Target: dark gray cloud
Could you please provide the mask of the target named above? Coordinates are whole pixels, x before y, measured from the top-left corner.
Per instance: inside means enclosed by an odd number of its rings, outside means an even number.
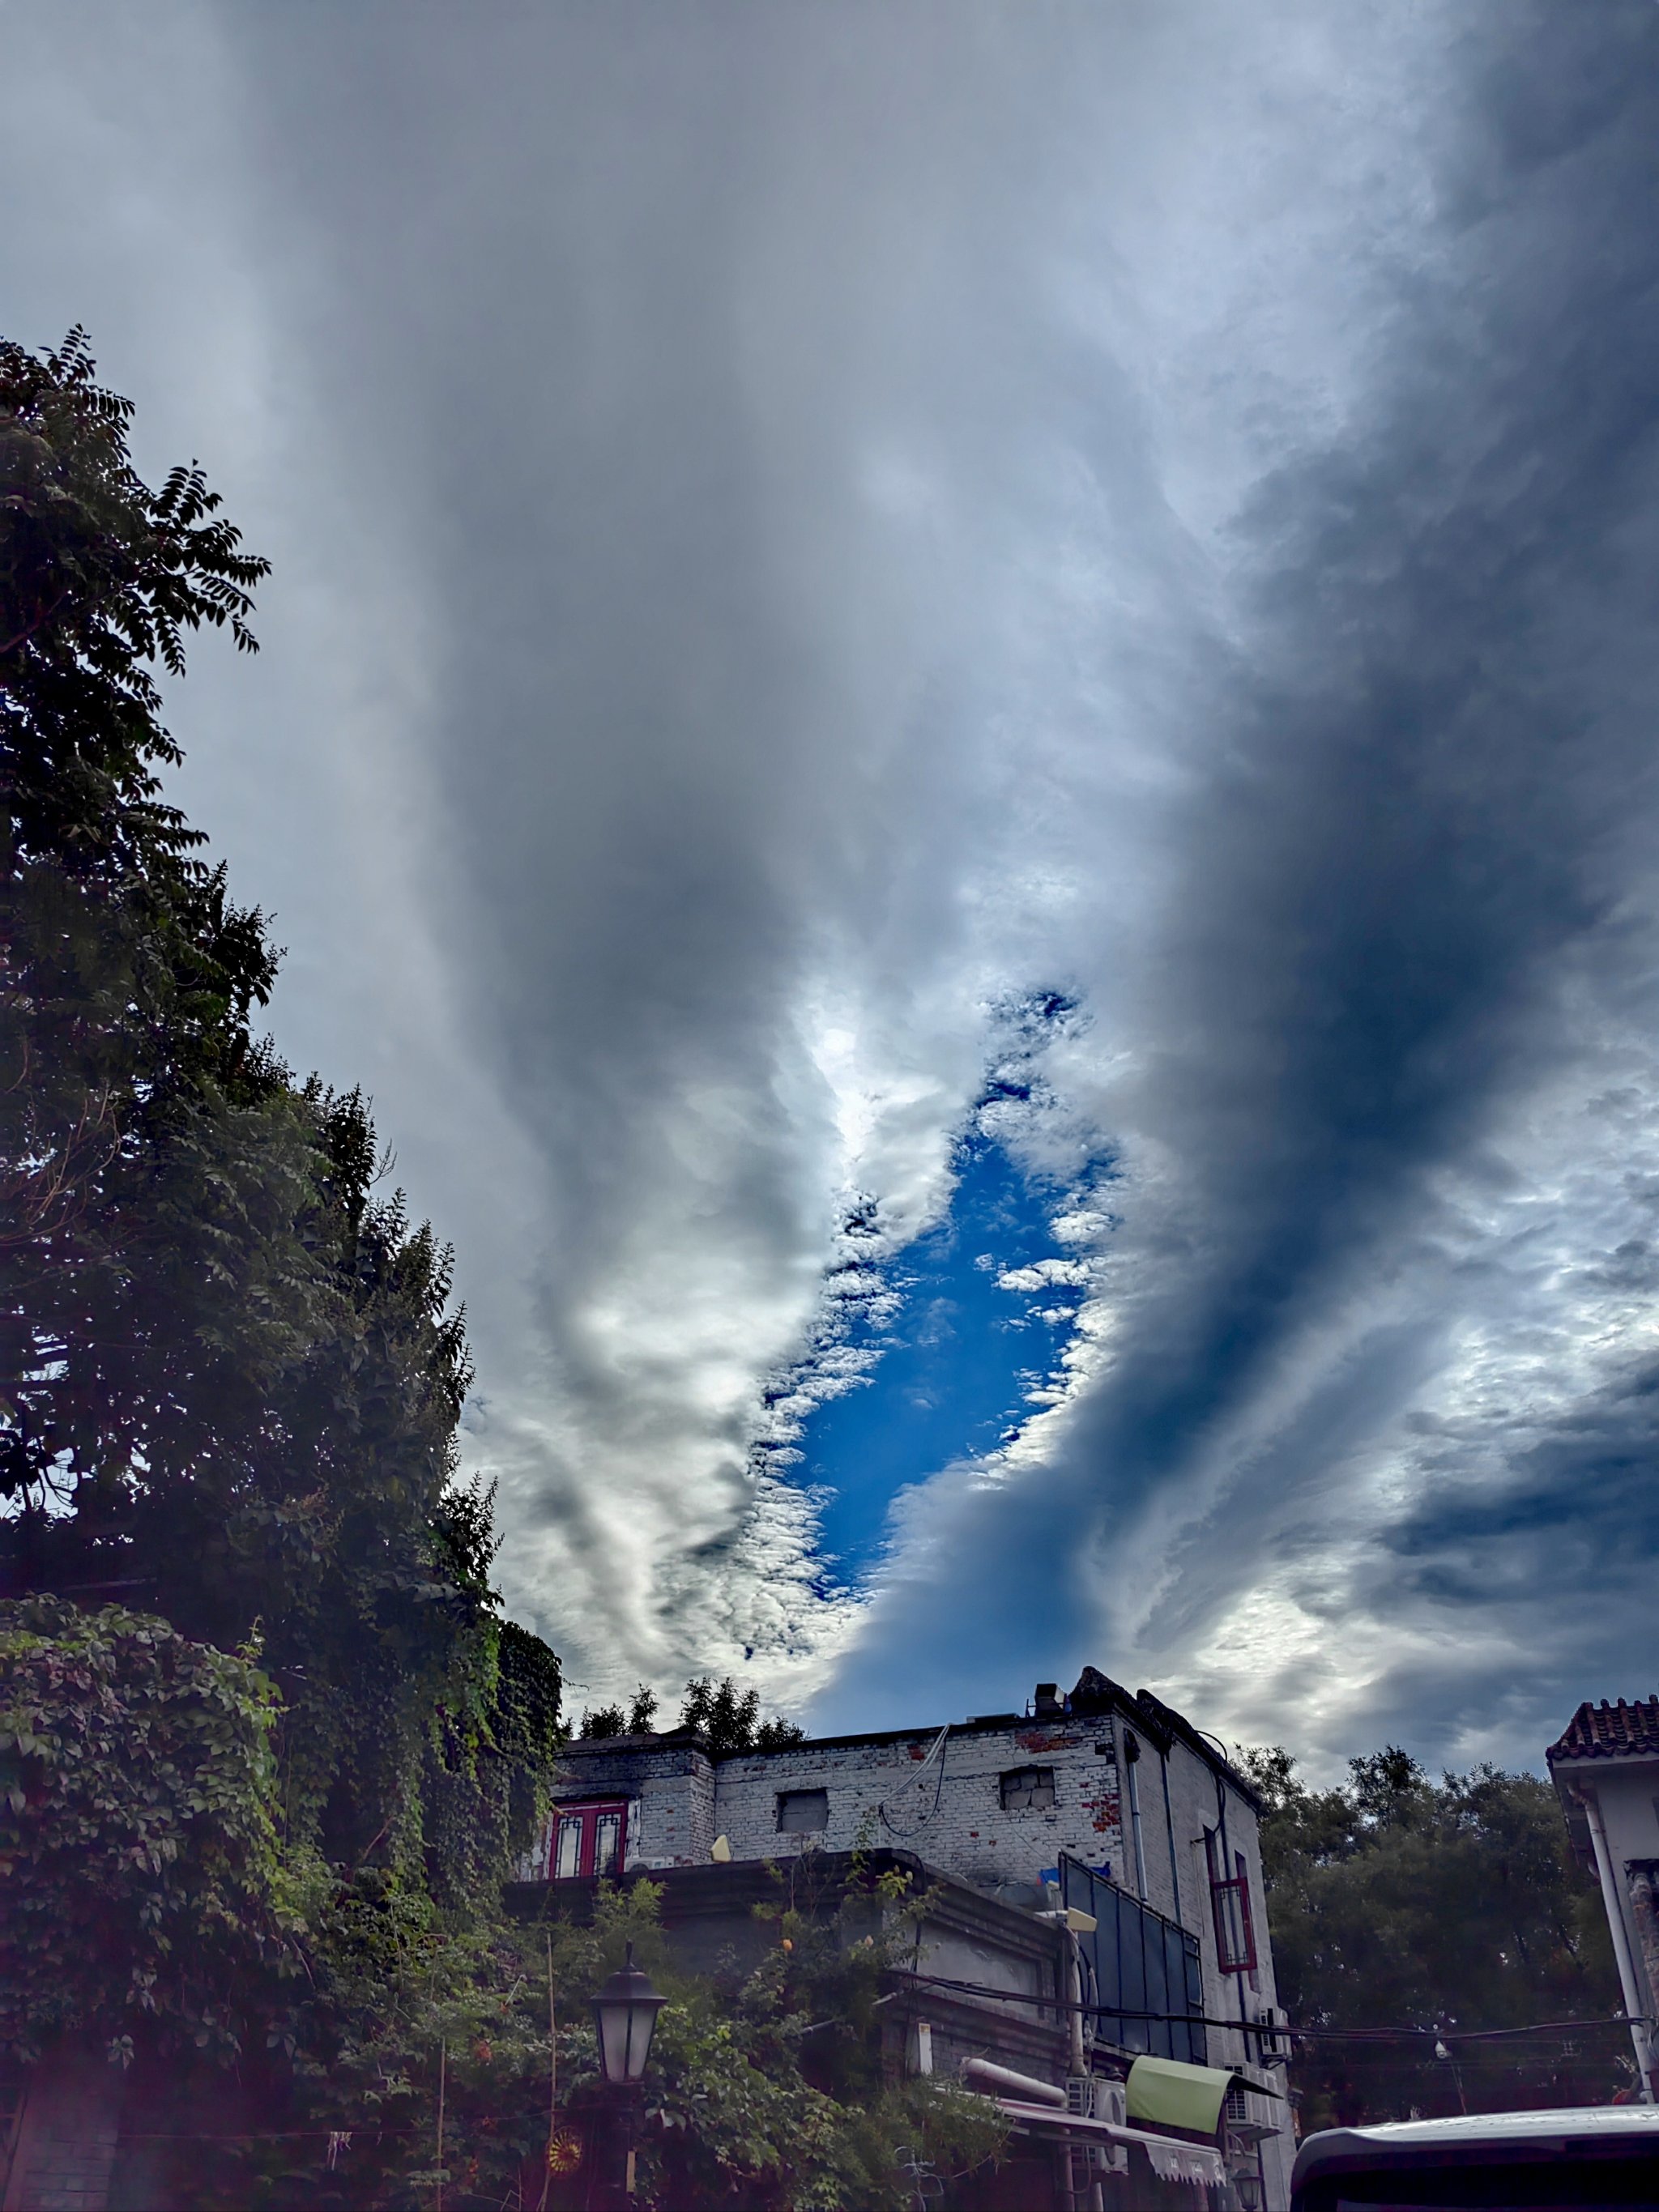
[[[1073,1658],[1103,1628],[1202,1674],[1204,1633],[1266,1576],[1270,1547],[1293,1561],[1355,1449],[1430,1382],[1423,1347],[1467,1316],[1461,1285],[1422,1249],[1445,1201],[1436,1180],[1462,1169],[1504,1114],[1571,1050],[1556,990],[1565,957],[1610,1001],[1650,974],[1655,675],[1656,232],[1632,213],[1659,204],[1658,16],[1638,6],[1595,15],[1510,12],[1456,41],[1457,96],[1434,181],[1435,219],[1400,293],[1370,404],[1332,447],[1268,474],[1232,526],[1229,646],[1212,672],[1212,769],[1171,827],[1185,862],[1150,944],[1132,1034],[1138,1064],[1112,1102],[1122,1124],[1154,1138],[1176,1178],[1183,1236],[1162,1240],[1127,1194],[1115,1267],[1128,1285],[1110,1370],[1079,1407],[1042,1481],[981,1494],[939,1549],[939,1612],[984,1608],[992,1649],[1012,1652],[1042,1563],[1068,1592]],[[1620,1492],[1653,1455],[1652,1407],[1613,1381],[1484,1491],[1480,1507],[1442,1514],[1432,1500],[1468,1453],[1420,1465],[1423,1493],[1388,1543],[1395,1571],[1342,1578],[1330,1636],[1386,1619],[1471,1648],[1441,1668],[1437,1699],[1418,1657],[1408,1710],[1385,1687],[1370,1717],[1452,1750],[1497,1723],[1474,1653],[1512,1684],[1528,1613],[1556,1616],[1581,1667],[1620,1657],[1645,1678],[1659,1657],[1645,1607],[1608,1561]],[[1592,1662],[1564,1562],[1534,1536],[1553,1519],[1577,1530],[1572,1548],[1619,1613]],[[869,1668],[927,1632],[909,1577]],[[1157,1606],[1100,1593],[1114,1558],[1149,1571]],[[1559,1663],[1520,1700],[1534,1732],[1564,1692]],[[1273,1717],[1263,1673],[1231,1692],[1240,1716]],[[1522,1443],[1521,1407],[1480,1439],[1501,1455]],[[1590,1276],[1557,1297],[1594,1330]],[[1192,1521],[1170,1524],[1170,1500],[1188,1482],[1204,1492]],[[1624,1457],[1601,1457],[1603,1422],[1624,1437]],[[1376,1318],[1405,1310],[1379,1343]]]
[[[5,325],[39,342],[84,319],[158,455],[199,449],[277,572],[256,671],[205,665],[179,706],[194,805],[293,948],[277,1021],[289,1051],[373,1086],[416,1198],[457,1241],[482,1366],[470,1449],[502,1478],[513,1598],[603,1686],[757,1651],[769,1686],[845,1720],[989,1707],[1074,1660],[1145,1670],[1229,1725],[1337,1752],[1385,1729],[1433,1749],[1525,1755],[1580,1670],[1653,1656],[1634,1576],[1608,1563],[1599,1626],[1578,1625],[1643,1464],[1650,1193],[1659,1188],[1652,769],[1656,173],[1653,9],[1267,4],[574,7],[166,4],[145,14],[75,0],[50,21],[14,14],[0,184],[35,211],[0,244]],[[876,1195],[891,1246],[938,1212],[1002,1003],[1036,983],[1071,989],[1091,1014],[1047,1055],[1055,1109],[1024,1141],[1055,1172],[1105,1147],[1119,1163],[1091,1292],[1066,1398],[1000,1461],[918,1475],[873,1604],[823,1595],[807,1504],[750,1477],[763,1381],[809,1342],[849,1189]]]

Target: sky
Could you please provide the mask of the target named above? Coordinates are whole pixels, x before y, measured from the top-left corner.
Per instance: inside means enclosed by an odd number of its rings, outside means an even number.
[[[83,323],[150,474],[198,455],[271,575],[254,663],[204,644],[169,711],[188,757],[173,788],[288,950],[272,1030],[292,1064],[368,1090],[413,1205],[453,1242],[477,1366],[465,1460],[497,1488],[507,1602],[564,1655],[574,1705],[730,1669],[819,1730],[902,1726],[1006,1709],[1091,1662],[1235,1742],[1284,1741],[1320,1774],[1386,1741],[1436,1763],[1533,1765],[1582,1698],[1655,1693],[1659,1211],[1659,12],[1649,0],[0,0],[0,330],[38,347]]]

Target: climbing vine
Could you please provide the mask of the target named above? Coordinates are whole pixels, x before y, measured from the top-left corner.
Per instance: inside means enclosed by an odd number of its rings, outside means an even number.
[[[27,2060],[58,2035],[93,2031],[124,2059],[139,2036],[234,2058],[244,2049],[249,2021],[283,2002],[283,1985],[300,1970],[303,1881],[280,1844],[270,1740],[276,1692],[251,1660],[189,1643],[164,1621],[113,1608],[83,1613],[61,1600],[43,1597],[0,1605],[0,1881],[7,1933],[0,1951],[0,2047]]]

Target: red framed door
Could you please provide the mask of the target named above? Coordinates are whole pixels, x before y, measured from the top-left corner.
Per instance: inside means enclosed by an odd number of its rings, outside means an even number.
[[[608,1801],[562,1807],[554,1813],[550,1843],[549,1879],[562,1880],[590,1877],[613,1878],[622,1871],[626,1840],[626,1801]]]

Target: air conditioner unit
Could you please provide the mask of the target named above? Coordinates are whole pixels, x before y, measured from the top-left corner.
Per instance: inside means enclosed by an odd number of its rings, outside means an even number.
[[[1253,2027],[1261,2062],[1265,2063],[1285,2060],[1289,2057],[1289,2040],[1285,2032],[1288,2023],[1283,2009],[1269,2005],[1264,2005],[1257,2008]]]
[[[1269,2100],[1237,2082],[1226,2093],[1224,2119],[1230,2136],[1249,2146],[1279,2132],[1271,2112]]]
[[[1066,2084],[1068,2113],[1074,2117],[1091,2118],[1119,2126],[1127,2126],[1127,2088],[1124,2081],[1097,2076],[1070,2076]]]

